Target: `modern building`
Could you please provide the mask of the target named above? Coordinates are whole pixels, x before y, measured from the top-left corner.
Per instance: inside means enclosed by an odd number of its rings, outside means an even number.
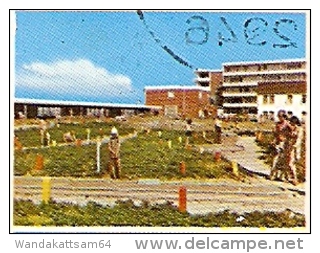
[[[220,110],[221,112],[222,106],[222,98],[221,94],[222,92],[223,74],[221,69],[198,69],[194,72],[196,76],[194,80],[194,81],[197,86],[206,87],[210,87],[210,112],[213,117],[215,117]]]
[[[294,60],[266,61],[262,62],[241,62],[223,63],[222,101],[223,113],[226,116],[242,114],[256,116],[268,113],[275,112],[280,109],[291,110],[295,115],[300,116],[302,112],[307,110],[306,105],[307,82],[306,63],[306,59],[296,59]]]
[[[145,92],[145,104],[148,106],[162,106],[164,115],[172,117],[199,117],[202,112],[204,116],[208,112],[210,105],[210,87],[196,86],[170,85],[166,86],[146,86],[144,90]]]
[[[15,118],[49,118],[69,116],[91,116],[100,117],[104,116],[109,117],[120,116],[127,112],[134,114],[156,111],[163,108],[155,106],[150,106],[135,104],[128,104],[106,103],[92,102],[70,101],[49,100],[33,99],[28,99],[16,98],[14,101],[14,110]]]
[[[194,83],[198,86],[203,87],[209,87],[210,89],[210,94],[211,104],[214,105],[218,105],[217,100],[219,96],[219,88],[222,87],[223,77],[222,70],[212,69],[198,69],[194,72],[196,76],[194,79]]]

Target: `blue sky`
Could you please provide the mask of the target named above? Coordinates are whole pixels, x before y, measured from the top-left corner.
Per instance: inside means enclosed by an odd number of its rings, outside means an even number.
[[[144,103],[143,87],[161,85],[193,85],[194,71],[197,68],[221,69],[222,63],[237,61],[256,61],[301,58],[306,58],[306,15],[302,13],[276,13],[206,12],[156,12],[144,11],[139,14],[135,11],[119,12],[87,11],[39,12],[16,11],[15,56],[15,98],[28,98],[104,102],[125,103]]]

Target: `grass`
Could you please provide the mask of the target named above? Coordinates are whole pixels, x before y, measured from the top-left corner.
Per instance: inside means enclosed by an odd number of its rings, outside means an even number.
[[[139,134],[137,138],[130,139],[121,144],[121,153],[122,175],[126,179],[147,178],[155,178],[167,180],[185,178],[230,178],[239,179],[231,173],[231,164],[225,161],[215,162],[212,154],[206,153],[200,154],[199,149],[185,149],[185,137],[183,132],[177,131],[162,131],[161,139],[158,135],[158,131],[150,131],[150,134],[145,133]],[[61,176],[84,177],[101,177],[105,175],[107,169],[108,157],[107,147],[105,143],[101,147],[101,173],[96,173],[96,145],[78,146],[59,146],[46,148],[23,150],[15,150],[14,157],[14,175],[24,175],[28,174],[42,176]],[[36,170],[35,167],[37,154],[44,156],[44,166],[42,170]],[[182,176],[179,170],[179,166],[180,162],[184,162],[186,166],[186,174]],[[200,133],[193,143],[205,143],[204,139]],[[168,145],[169,140],[171,140],[171,149]],[[181,136],[181,142],[178,140]]]
[[[210,213],[206,215],[191,215],[188,213],[180,213],[177,208],[170,203],[155,205],[151,205],[145,202],[140,206],[136,206],[131,200],[118,202],[114,207],[105,207],[93,202],[89,202],[86,206],[81,206],[73,204],[51,202],[44,204],[37,205],[30,201],[14,201],[13,223],[17,226],[66,226],[70,227],[91,226],[116,226],[167,227],[177,226],[180,227],[259,227],[278,228],[305,227],[305,215],[294,213],[289,210],[277,213],[275,212],[262,212],[256,211],[249,213],[242,214],[243,221],[239,222],[236,219],[241,215],[227,210],[219,213]]]
[[[49,128],[48,131],[50,135],[51,140],[54,140],[58,143],[64,143],[63,134],[69,131],[74,131],[76,134],[76,138],[84,140],[87,139],[87,129],[90,129],[90,138],[95,140],[98,136],[100,137],[105,136],[109,136],[112,127],[115,126],[118,130],[121,135],[125,135],[134,131],[134,129],[128,126],[124,126],[116,122],[98,122],[91,121],[87,122],[79,122],[67,123],[53,124],[53,127]],[[37,147],[41,146],[39,129],[32,128],[27,130],[19,129],[21,130],[15,130],[14,133],[18,138],[23,147]]]

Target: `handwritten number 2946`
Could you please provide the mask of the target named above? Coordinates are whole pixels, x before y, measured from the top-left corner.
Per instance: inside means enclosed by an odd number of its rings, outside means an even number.
[[[186,30],[185,36],[187,44],[195,44],[200,45],[204,44],[208,41],[209,37],[209,25],[208,21],[204,18],[200,16],[192,16],[185,22],[192,26]],[[267,42],[264,38],[266,32],[268,28],[268,22],[262,18],[255,17],[249,19],[245,21],[244,26],[244,35],[246,42],[250,45],[262,46],[267,44]],[[279,37],[284,43],[274,43],[273,46],[275,48],[280,48],[297,47],[297,44],[294,42],[287,36],[288,30],[293,31],[293,32],[297,30],[297,26],[294,20],[288,19],[280,19],[275,22],[273,27],[273,31],[277,37]],[[221,31],[218,31],[218,40],[219,46],[222,46],[224,42],[237,42],[238,40],[236,33],[232,29],[225,17],[220,17],[220,19],[225,28],[227,32],[222,33]]]

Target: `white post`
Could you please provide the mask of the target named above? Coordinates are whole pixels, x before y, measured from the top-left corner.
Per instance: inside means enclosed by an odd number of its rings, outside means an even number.
[[[98,138],[97,143],[96,157],[97,165],[97,173],[100,173],[100,150],[101,142]]]

